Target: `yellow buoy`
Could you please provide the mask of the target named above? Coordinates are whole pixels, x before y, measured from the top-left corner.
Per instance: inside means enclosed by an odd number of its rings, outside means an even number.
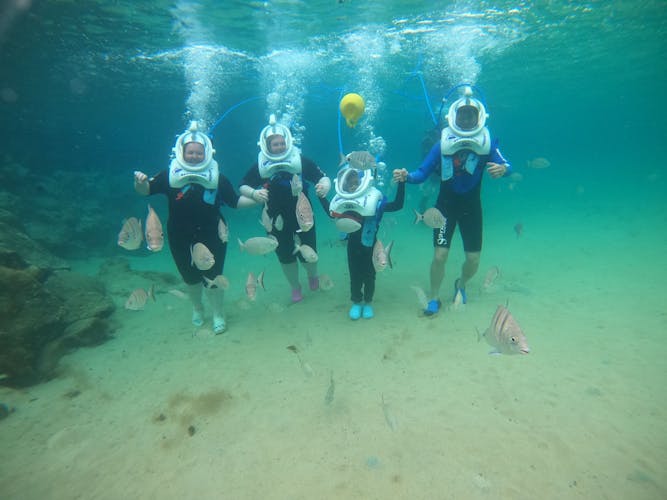
[[[365,103],[363,98],[359,94],[353,93],[348,93],[340,100],[340,110],[346,121],[348,127],[353,128],[356,126],[357,122],[361,117],[365,110]]]

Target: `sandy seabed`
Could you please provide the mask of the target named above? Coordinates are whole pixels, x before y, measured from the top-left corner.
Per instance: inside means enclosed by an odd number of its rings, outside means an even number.
[[[190,324],[190,304],[163,290],[144,312],[122,310],[123,297],[114,297],[119,306],[113,339],[98,347],[79,350],[61,360],[59,377],[23,391],[0,388],[0,400],[17,410],[0,423],[0,499],[228,498],[233,499],[598,499],[667,499],[667,397],[664,383],[667,373],[665,232],[655,233],[666,221],[664,205],[626,213],[622,225],[609,210],[568,213],[523,214],[524,233],[517,239],[511,229],[513,221],[487,221],[481,270],[468,288],[469,302],[463,311],[444,311],[433,319],[422,317],[412,285],[426,287],[431,251],[429,233],[402,213],[385,238],[395,238],[394,269],[378,274],[374,320],[348,320],[348,282],[344,251],[324,229],[320,237],[320,271],[331,275],[336,285],[331,291],[306,292],[301,304],[288,304],[289,291],[274,256],[252,257],[230,250],[225,270],[233,284],[226,296],[228,333],[213,337],[209,322],[199,331]],[[527,335],[532,352],[526,356],[488,356],[489,346],[477,340],[476,328],[486,329],[498,304],[506,303]],[[266,269],[266,287],[252,304],[243,297],[244,275]],[[448,299],[462,259],[458,237],[448,264],[442,295]],[[153,260],[132,258],[132,266],[175,272],[167,251]],[[495,264],[503,271],[492,291],[479,291],[487,268]],[[99,263],[89,261],[74,266],[93,275]]]

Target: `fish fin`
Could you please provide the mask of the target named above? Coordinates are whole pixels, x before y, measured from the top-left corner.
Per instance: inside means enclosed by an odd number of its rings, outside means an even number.
[[[300,250],[300,246],[295,241],[295,247],[293,253],[292,251],[292,255],[296,255]]]
[[[203,276],[205,283],[205,287],[210,289],[214,283],[214,281],[210,279],[205,276]]]
[[[237,238],[239,245],[241,253],[242,252],[243,252],[245,247],[244,243],[239,239],[241,238]]]
[[[475,327],[475,329],[477,333],[477,339],[478,343],[481,341],[482,335],[477,327]]]
[[[260,272],[257,278],[257,282],[265,292],[266,290],[264,283],[264,271],[263,271],[261,272]]]
[[[415,214],[415,218],[413,222],[413,224],[417,224],[421,221],[423,220],[423,214],[419,213],[416,209],[413,208],[413,210]]]

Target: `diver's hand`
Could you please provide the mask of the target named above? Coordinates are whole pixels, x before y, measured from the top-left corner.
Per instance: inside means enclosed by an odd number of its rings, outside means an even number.
[[[487,171],[491,177],[495,179],[504,176],[507,171],[507,166],[504,164],[500,164],[491,162],[487,162],[486,167],[487,165]]]
[[[323,198],[327,195],[330,190],[331,186],[331,180],[326,176],[321,178],[315,186],[315,190],[318,197]]]
[[[259,188],[261,189],[254,189],[251,194],[250,198],[260,204],[267,203],[269,199],[269,194],[268,189],[264,188]]]
[[[144,173],[140,171],[134,171],[134,188],[137,193],[144,195],[148,195],[150,191],[150,186],[148,180],[148,176]]]
[[[394,169],[392,173],[392,180],[395,182],[405,182],[407,181],[408,173],[407,169],[403,168],[404,169]]]

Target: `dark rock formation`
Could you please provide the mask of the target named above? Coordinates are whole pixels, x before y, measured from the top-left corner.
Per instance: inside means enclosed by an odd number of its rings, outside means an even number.
[[[3,209],[0,213],[0,383],[15,386],[23,386],[37,383],[52,376],[61,356],[76,347],[98,344],[110,336],[108,319],[115,308],[101,281],[69,271],[66,262],[51,254],[27,236],[16,219],[10,213]]]

